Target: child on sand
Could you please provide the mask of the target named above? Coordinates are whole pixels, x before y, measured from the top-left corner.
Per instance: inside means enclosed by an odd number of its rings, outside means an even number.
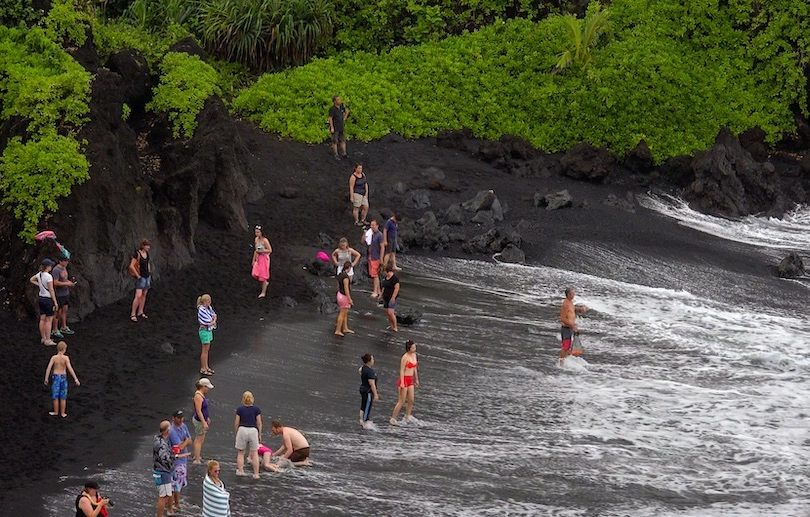
[[[53,355],[47,367],[45,375],[44,384],[48,386],[50,373],[53,369],[52,400],[53,398],[53,411],[48,414],[52,416],[59,414],[63,417],[67,417],[66,410],[67,384],[67,373],[69,372],[73,378],[77,386],[81,385],[72,367],[69,357],[66,355],[67,345],[64,341],[60,341],[57,346],[57,353]]]

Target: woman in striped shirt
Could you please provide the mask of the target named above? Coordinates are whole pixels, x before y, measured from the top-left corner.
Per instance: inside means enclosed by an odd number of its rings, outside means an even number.
[[[230,493],[225,489],[224,483],[219,479],[220,465],[216,460],[210,460],[207,464],[207,474],[203,482],[203,494],[202,517],[231,517],[229,502]]]
[[[202,345],[202,349],[200,358],[201,362],[201,366],[200,373],[204,375],[213,375],[215,372],[209,366],[208,361],[210,346],[213,339],[213,331],[217,325],[217,317],[216,313],[211,305],[212,301],[210,294],[204,294],[197,299],[199,331],[199,337]]]

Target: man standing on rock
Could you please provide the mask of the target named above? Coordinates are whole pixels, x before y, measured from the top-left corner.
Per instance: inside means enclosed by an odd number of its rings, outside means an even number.
[[[158,490],[157,513],[157,517],[163,517],[164,513],[164,509],[172,495],[173,491],[172,488],[174,464],[175,460],[169,440],[169,436],[171,431],[171,423],[165,420],[160,423],[159,430],[159,434],[155,435],[153,442],[153,478]]]
[[[580,332],[576,323],[576,315],[583,313],[587,310],[585,305],[575,306],[573,302],[576,293],[573,287],[567,287],[565,290],[565,298],[563,302],[560,314],[561,330],[561,343],[560,366],[564,365],[565,358],[570,355],[573,336]]]
[[[398,222],[401,222],[401,215],[395,214],[386,221],[383,232],[385,247],[385,255],[383,259],[384,264],[390,264],[394,271],[401,271],[401,268],[397,267],[396,260]]]
[[[385,253],[385,239],[383,234],[379,229],[377,220],[372,220],[370,224],[370,229],[371,233],[369,245],[368,263],[369,275],[372,279],[373,283],[373,291],[371,295],[372,298],[378,298],[382,293],[380,286],[380,281],[379,277],[381,261]]]
[[[67,315],[69,306],[70,288],[76,286],[75,282],[69,280],[67,268],[69,259],[64,256],[62,256],[52,271],[54,291],[57,299],[58,307],[53,319],[52,338],[60,339],[64,339],[65,335],[71,335],[75,333],[67,326]]]
[[[347,156],[345,135],[344,128],[344,124],[350,112],[342,102],[340,96],[335,95],[332,99],[334,104],[329,108],[328,119],[332,142],[331,146],[333,154],[336,160],[340,160],[341,157],[346,158]],[[338,144],[340,144],[340,155],[338,155]]]

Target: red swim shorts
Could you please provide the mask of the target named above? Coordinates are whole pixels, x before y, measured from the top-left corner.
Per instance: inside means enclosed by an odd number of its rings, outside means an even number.
[[[405,387],[406,388],[414,385],[414,377],[412,376],[404,376],[404,387],[402,384],[400,379],[397,384],[399,388]]]
[[[561,345],[562,351],[567,353],[571,350],[572,340],[570,339],[562,339],[561,341]]]
[[[379,268],[381,263],[381,260],[369,260],[368,271],[369,269],[369,277],[374,278],[378,277]]]

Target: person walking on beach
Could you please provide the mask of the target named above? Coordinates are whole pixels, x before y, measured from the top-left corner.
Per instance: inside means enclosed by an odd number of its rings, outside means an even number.
[[[202,517],[231,517],[229,501],[230,494],[225,488],[224,484],[219,478],[221,468],[219,463],[215,460],[211,460],[207,462],[207,474],[203,481]]]
[[[561,341],[560,366],[563,366],[566,358],[570,355],[573,336],[580,332],[576,323],[576,315],[583,313],[588,309],[585,305],[575,306],[573,302],[576,293],[574,287],[566,287],[565,291],[565,298],[563,301],[560,314],[561,330]]]
[[[106,498],[102,498],[98,493],[99,486],[97,482],[89,480],[85,482],[82,493],[77,498],[75,504],[77,517],[96,517],[100,515],[104,517],[108,516],[108,507],[110,504],[110,500]]]
[[[373,283],[373,291],[371,295],[372,298],[378,298],[381,294],[380,281],[379,277],[381,262],[385,252],[385,241],[383,233],[379,230],[379,226],[377,220],[371,220],[369,229],[371,233],[370,238],[368,243],[369,247],[368,256],[368,269],[369,275],[372,279]]]
[[[364,354],[361,358],[364,364],[360,369],[361,383],[359,390],[361,396],[360,415],[360,424],[365,428],[370,427],[373,423],[370,417],[373,402],[377,402],[380,400],[377,391],[376,385],[377,377],[375,372],[372,367],[374,366],[374,357],[370,354]]]
[[[369,188],[365,174],[363,172],[363,166],[360,164],[356,164],[349,179],[349,183],[350,199],[352,203],[354,223],[357,226],[362,226],[366,224],[366,215],[369,209]]]
[[[52,339],[64,339],[65,336],[74,334],[74,331],[67,326],[67,316],[69,305],[70,289],[76,285],[75,282],[70,280],[67,269],[69,259],[63,255],[58,260],[58,262],[51,272],[53,279],[54,290],[57,300],[58,308],[55,312],[53,320],[51,333]]]
[[[249,452],[250,458],[254,472],[253,476],[254,480],[259,478],[260,465],[258,457],[258,450],[261,439],[262,426],[261,411],[258,407],[254,405],[254,397],[251,391],[244,391],[242,398],[242,406],[236,409],[235,413],[234,430],[236,436],[235,443],[235,447],[237,450],[237,466],[236,475],[240,476],[245,475],[244,471],[245,451]]]
[[[217,326],[217,315],[212,306],[211,307],[212,299],[209,294],[204,294],[197,298],[198,326],[198,334],[201,342],[200,369],[200,374],[207,375],[212,375],[216,372],[209,367],[209,354],[210,348],[213,338],[213,331]]]
[[[336,325],[335,335],[344,336],[344,333],[354,333],[354,331],[348,328],[348,313],[350,308],[353,304],[350,287],[350,281],[348,273],[351,267],[351,262],[347,261],[343,265],[341,272],[337,275],[338,288],[336,299],[339,310]]]
[[[174,457],[168,437],[171,429],[171,423],[168,421],[161,421],[159,428],[159,433],[154,437],[153,444],[153,478],[158,490],[157,513],[157,517],[163,517],[164,513],[164,509],[172,496],[172,480],[174,468]]]
[[[402,220],[400,215],[396,214],[387,220],[384,226],[383,233],[385,245],[385,255],[383,258],[383,263],[392,265],[394,271],[399,271],[402,269],[397,266],[396,260],[398,223]]]
[[[193,447],[193,463],[200,464],[202,460],[201,455],[201,449],[204,442],[206,433],[208,432],[211,421],[209,413],[209,402],[206,396],[209,390],[215,387],[208,378],[200,378],[196,384],[196,391],[193,398],[194,411],[194,415],[192,419],[195,432]]]
[[[345,121],[348,117],[350,112],[348,108],[341,102],[341,97],[336,95],[332,97],[333,104],[330,108],[328,114],[328,120],[332,143],[331,146],[333,155],[336,160],[340,160],[340,158],[347,158],[346,141],[344,129]],[[338,143],[340,146],[340,155],[338,155]]]
[[[174,511],[181,510],[180,497],[180,493],[187,485],[187,461],[190,454],[187,447],[192,444],[190,433],[184,421],[184,412],[178,408],[172,415],[172,425],[170,429],[169,439],[175,458],[175,465],[172,496],[168,502],[168,515],[172,515]]]
[[[273,454],[273,456],[280,456],[289,461],[295,466],[309,466],[310,445],[302,433],[296,429],[288,426],[283,426],[280,420],[276,419],[271,422],[271,431],[273,435],[282,435],[282,445]]]
[[[333,263],[336,267],[338,276],[344,269],[344,265],[348,262],[350,267],[346,270],[349,280],[352,281],[354,274],[354,267],[359,261],[361,257],[361,254],[353,248],[349,247],[348,239],[346,237],[342,237],[339,241],[338,247],[333,250],[331,258]]]
[[[257,298],[265,298],[270,276],[270,268],[271,264],[270,257],[272,250],[269,240],[264,236],[260,225],[256,225],[254,229],[254,251],[252,261],[252,276],[261,283],[261,291]]]
[[[389,263],[385,265],[385,277],[381,283],[383,304],[390,325],[386,328],[394,332],[398,332],[396,313],[397,300],[400,289],[400,283],[399,279],[395,273],[392,264]]]
[[[42,262],[38,273],[29,278],[29,282],[38,286],[38,304],[40,316],[38,325],[42,344],[49,346],[55,346],[56,344],[51,337],[52,322],[55,312],[59,308],[53,284],[53,278],[50,273],[56,263],[46,257]]]
[[[73,378],[77,387],[81,385],[72,367],[69,357],[66,355],[67,345],[64,341],[60,341],[57,346],[57,353],[50,360],[46,369],[44,383],[47,387],[49,383],[49,377],[53,371],[51,390],[52,392],[53,410],[48,414],[52,416],[60,415],[67,418],[66,409],[66,400],[68,388],[67,377],[68,371]]]
[[[389,422],[392,425],[399,425],[397,418],[404,402],[406,404],[404,422],[411,423],[416,420],[412,417],[412,412],[415,396],[415,388],[419,387],[418,372],[417,373],[418,361],[416,352],[417,348],[415,343],[411,340],[407,340],[405,344],[405,354],[401,357],[398,384],[398,399]]]
[[[135,251],[131,259],[129,267],[129,272],[135,279],[135,294],[131,308],[131,321],[137,322],[139,317],[147,320],[148,318],[144,311],[148,291],[151,287],[151,275],[152,271],[149,252],[151,248],[151,242],[144,238],[140,243],[140,247]]]

